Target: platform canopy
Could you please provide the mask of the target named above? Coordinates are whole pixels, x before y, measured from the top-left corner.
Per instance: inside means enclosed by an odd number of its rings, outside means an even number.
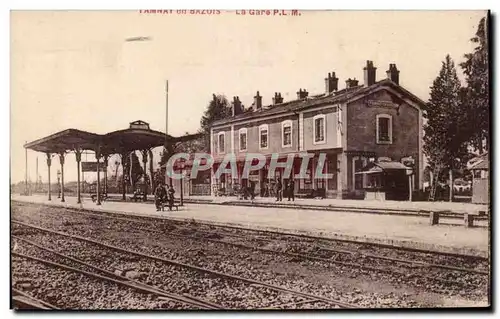
[[[169,143],[173,144],[198,138],[202,135],[200,134],[185,135],[180,137],[173,137],[162,132],[151,130],[148,123],[141,121],[135,121],[130,123],[129,128],[115,131],[103,135],[74,129],[67,129],[37,140],[28,143],[24,145],[25,148],[40,152],[49,153],[59,153],[76,150],[76,149],[98,151],[102,154],[117,154],[130,152],[136,150],[141,150],[150,149],[155,147],[164,146]]]

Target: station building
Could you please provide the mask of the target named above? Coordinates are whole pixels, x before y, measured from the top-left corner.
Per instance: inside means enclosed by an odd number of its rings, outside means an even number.
[[[258,91],[254,98],[254,102],[250,108],[245,109],[238,97],[234,97],[232,103],[232,117],[214,122],[211,128],[211,154],[214,159],[211,181],[212,191],[218,189],[230,189],[235,185],[246,186],[251,179],[255,182],[257,195],[265,196],[268,189],[277,177],[286,182],[292,176],[283,176],[284,169],[277,168],[274,176],[267,176],[272,153],[279,153],[279,161],[286,161],[289,154],[306,152],[312,156],[306,175],[295,181],[295,190],[296,194],[314,192],[316,196],[335,198],[348,198],[357,196],[372,185],[368,177],[356,173],[371,162],[381,159],[399,162],[411,159],[413,164],[413,177],[410,183],[412,189],[422,189],[423,165],[422,145],[423,141],[422,107],[425,102],[399,85],[399,71],[395,64],[390,64],[384,79],[376,81],[376,68],[372,61],[367,61],[364,71],[364,81],[360,84],[358,80],[349,78],[345,82],[345,88],[339,89],[339,80],[334,72],[325,77],[325,93],[311,95],[304,89],[299,89],[296,100],[284,101],[280,93],[275,93],[271,105],[262,105],[262,97]],[[260,153],[267,157],[267,163],[261,170],[249,173],[248,180],[241,177],[247,153]],[[239,175],[224,174],[218,178],[213,174],[228,152],[237,158]],[[333,175],[329,178],[316,178],[315,174],[320,152],[327,154],[323,172]],[[299,157],[294,162],[292,175],[299,173],[301,163]]]

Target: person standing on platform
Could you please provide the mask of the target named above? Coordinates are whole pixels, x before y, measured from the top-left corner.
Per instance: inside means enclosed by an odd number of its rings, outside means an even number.
[[[169,185],[167,191],[167,196],[168,200],[169,210],[172,211],[172,207],[174,206],[174,197],[175,191],[173,187]]]
[[[292,179],[290,179],[288,183],[287,191],[288,193],[288,200],[289,202],[291,198],[294,202],[294,180]]]
[[[157,211],[160,211],[167,194],[165,189],[162,184],[163,183],[159,183],[156,188],[154,193],[155,195],[155,203]]]
[[[276,201],[282,201],[283,186],[281,180],[278,178],[276,178],[276,182],[275,186],[276,190]]]
[[[250,199],[253,200],[255,199],[255,182],[251,180],[250,183]]]

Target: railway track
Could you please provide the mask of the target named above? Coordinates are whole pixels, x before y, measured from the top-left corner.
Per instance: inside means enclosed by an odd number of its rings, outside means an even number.
[[[216,236],[221,234],[226,237],[245,237],[248,235],[278,236],[278,239],[295,239],[321,243],[328,245],[353,245],[343,250],[330,247],[323,247],[327,250],[339,253],[346,253],[350,254],[354,251],[358,253],[365,250],[370,251],[376,249],[382,249],[396,254],[416,254],[405,260],[413,260],[417,258],[424,260],[430,260],[427,262],[413,262],[432,268],[446,268],[447,265],[441,265],[429,262],[437,258],[450,258],[449,269],[456,268],[453,270],[469,272],[466,267],[460,267],[450,266],[459,263],[480,263],[489,264],[488,258],[486,257],[446,252],[438,252],[415,248],[394,246],[389,244],[358,241],[354,240],[335,238],[330,238],[312,235],[292,233],[282,231],[270,230],[260,230],[241,226],[218,224],[210,222],[206,222],[193,219],[194,223],[199,226],[217,230],[217,232],[207,232],[207,234]],[[77,213],[92,216],[106,216],[119,220],[135,222],[140,221],[148,221],[154,223],[161,221],[183,226],[189,224],[189,220],[161,215],[154,216],[135,213],[114,212],[72,208],[62,208],[67,212]],[[388,256],[365,253],[366,257],[385,259]],[[243,232],[244,235],[231,234],[230,231]],[[21,202],[15,202],[22,206],[34,205]],[[264,238],[257,238],[258,241],[270,241],[270,239]],[[40,204],[40,206],[54,208],[53,206],[45,204]],[[399,261],[403,262],[404,258],[394,258],[394,261]],[[484,274],[488,271],[482,271]]]
[[[102,309],[123,309],[129,301],[146,309],[171,309],[179,303],[169,303],[166,307],[158,304],[159,295],[154,291],[150,292],[148,288],[94,273],[34,256],[12,252],[13,278],[20,278],[33,284],[30,293],[20,290],[24,296],[28,295],[30,299],[49,299],[41,301],[42,306],[51,309],[58,309],[54,307],[47,307],[48,304],[56,304],[59,309]],[[182,309],[199,309],[199,306],[194,308],[183,306]]]
[[[111,272],[99,267],[94,266],[83,261],[61,253],[38,244],[32,241],[16,236],[12,236],[12,239],[19,243],[23,243],[34,247],[51,255],[51,259],[60,258],[64,263],[51,263],[47,260],[47,264],[58,267],[58,266],[63,265],[69,270],[81,272],[83,274],[131,288],[137,288],[144,292],[151,293],[158,297],[165,298],[169,300],[180,302],[197,307],[201,309],[222,309],[222,307],[216,304],[200,299],[189,296],[183,296],[171,293],[143,283],[139,281]],[[13,256],[30,257],[34,260],[44,261],[44,259],[12,252]]]
[[[328,268],[333,264],[341,266],[342,268],[331,270],[338,272],[346,271],[349,273],[357,273],[352,271],[354,267],[365,271],[389,274],[392,282],[404,282],[417,287],[426,287],[432,291],[457,294],[460,291],[472,291],[477,288],[483,286],[483,284],[475,284],[468,279],[464,281],[451,280],[441,274],[441,278],[436,278],[426,275],[428,270],[420,268],[416,270],[409,267],[401,269],[402,266],[387,265],[384,267],[374,267],[362,263],[360,264],[341,262],[326,258],[284,252],[234,243],[228,243],[218,240],[203,238],[190,238],[191,236],[168,234],[167,236],[189,239],[181,242],[188,244],[190,240],[197,241],[202,247],[205,242],[215,243],[242,249],[261,251],[272,256],[279,254],[293,258],[297,261],[308,260],[315,262],[320,262]],[[128,232],[138,234],[136,230],[143,232],[146,237],[151,237],[152,234],[157,233],[160,235],[158,239],[166,235],[160,232],[153,226],[146,223],[144,228],[136,228],[129,225],[115,225],[111,228],[104,221],[111,221],[114,219],[103,219],[99,218],[94,220],[101,227],[107,231],[112,231],[112,228],[120,229],[127,229]],[[91,221],[80,220],[75,222],[78,224],[87,224]],[[72,225],[71,222],[61,222],[67,227]],[[90,228],[99,233],[102,232],[98,227],[94,229]],[[177,257],[169,257],[177,260]],[[413,271],[413,275],[409,272]],[[430,285],[428,283],[436,283]]]
[[[278,253],[294,257],[322,261],[326,261],[347,266],[363,268],[369,270],[374,270],[384,272],[391,272],[387,270],[365,266],[358,264],[336,261],[332,255],[328,258],[315,256],[301,252],[297,253],[292,253],[238,243],[230,242],[218,239],[214,239],[214,237],[231,237],[240,240],[248,240],[243,236],[228,234],[222,234],[215,232],[197,231],[197,233],[205,236],[198,236],[186,235],[178,233],[166,232],[161,232],[154,227],[147,230],[159,233],[165,236],[173,236],[181,238],[191,239],[201,241],[207,241],[220,244],[228,245],[240,248],[257,250],[269,253]],[[487,271],[478,270],[469,268],[437,264],[414,260],[400,258],[396,258],[362,252],[330,248],[329,247],[317,246],[317,250],[331,252],[337,254],[351,255],[360,258],[368,258],[406,264],[413,267],[418,267],[430,269],[432,268],[467,273],[482,275],[490,275]],[[138,219],[133,219],[117,217],[110,217],[127,222],[144,223],[151,227],[151,223],[145,222]],[[251,241],[264,242],[271,242],[271,239],[259,238],[251,238]]]
[[[252,246],[225,240],[218,240],[217,237],[230,237],[238,239],[241,241],[248,241],[249,236],[232,234],[222,230],[227,229],[242,230],[251,235],[260,234],[264,234],[264,236],[275,235],[282,237],[277,240],[301,239],[307,240],[310,243],[314,244],[313,250],[318,251],[318,255],[325,255],[324,251],[331,254],[325,258],[308,255],[298,249],[299,251],[295,253],[288,253],[290,257],[315,258],[318,260],[327,259],[334,263],[339,254],[351,256],[357,258],[361,258],[373,260],[381,260],[404,264],[414,267],[419,267],[429,269],[438,269],[489,276],[489,271],[464,267],[460,267],[417,260],[419,256],[412,256],[408,258],[393,257],[365,252],[370,246],[373,248],[379,247],[396,251],[402,251],[403,253],[414,252],[431,256],[440,255],[433,252],[421,251],[416,251],[413,249],[405,249],[390,247],[386,245],[372,244],[353,250],[328,247],[328,244],[347,241],[313,236],[291,234],[273,231],[265,231],[249,229],[242,229],[238,227],[228,226],[215,226],[216,232],[196,229],[196,233],[205,235],[201,239],[194,236],[189,236],[169,231],[173,228],[168,228],[162,234],[166,236],[174,235],[178,237],[190,238],[196,240],[202,239],[216,243],[224,244],[247,249],[255,249],[268,252],[287,253],[286,251],[275,251],[257,246]],[[102,216],[125,222],[140,223],[149,225],[151,231],[157,230],[158,222],[158,218],[139,216],[130,217],[119,213],[98,213],[83,211],[77,211],[77,213],[89,216]],[[252,236],[250,241],[263,242],[269,243],[277,239],[263,238]],[[468,256],[451,256],[486,262],[488,259]],[[204,226],[213,227],[213,225],[196,222],[195,224]],[[176,220],[165,219],[171,223],[183,224]],[[461,261],[453,261],[454,264]],[[350,263],[349,266],[356,266]],[[164,218],[159,219],[164,222]],[[184,221],[184,225],[189,224]]]
[[[12,305],[14,309],[19,310],[59,310],[59,308],[49,303],[45,302],[30,295],[18,289],[12,289]]]
[[[318,302],[322,302],[328,305],[339,308],[360,308],[359,306],[325,297],[306,293],[298,291],[256,280],[209,269],[189,264],[166,259],[119,247],[79,236],[69,234],[17,221],[13,221],[13,223],[25,227],[52,235],[62,236],[71,240],[88,244],[94,247],[94,253],[96,253],[95,247],[98,247],[106,252],[98,256],[112,256],[111,251],[120,253],[126,259],[131,259],[131,256],[134,256],[149,263],[159,263],[158,267],[164,267],[168,265],[179,267],[192,271],[206,274],[219,278],[223,278],[232,282],[244,283],[258,289],[272,290],[272,291],[294,296],[297,299],[287,303],[293,305],[297,303]],[[276,307],[272,305],[258,306],[252,308],[261,309],[259,308]],[[58,252],[61,257],[67,258],[69,256],[65,256]],[[286,303],[283,305],[277,305],[282,308]],[[74,258],[74,261],[82,262]],[[42,249],[48,249],[42,247],[38,245]],[[24,239],[20,238],[26,242],[29,242]],[[94,264],[89,266],[95,267]],[[36,244],[32,242],[29,244]],[[141,285],[145,283],[141,282]]]
[[[200,242],[208,242],[243,249],[260,251],[269,254],[279,254],[299,260],[307,260],[337,265],[348,268],[356,268],[368,271],[389,274],[398,281],[402,280],[417,286],[428,285],[424,282],[436,283],[445,289],[452,287],[457,291],[465,288],[470,289],[475,289],[486,284],[488,272],[474,269],[427,263],[422,261],[390,257],[354,251],[335,249],[324,247],[316,247],[314,254],[302,252],[291,252],[260,247],[243,243],[210,238],[210,236],[221,235],[218,233],[202,231],[198,232],[206,235],[201,237],[176,233],[159,229],[158,219],[121,217],[120,214],[98,214],[80,211],[79,214],[97,218],[105,217],[112,220],[145,225],[142,229],[129,225],[125,226],[130,230],[136,229],[149,233],[157,233],[163,236],[182,238]],[[224,238],[228,235],[232,240],[245,239],[245,236],[240,236],[233,234],[223,234]],[[258,241],[269,242],[273,239],[259,238],[251,238]],[[261,230],[256,233],[266,233]],[[361,263],[354,261],[361,259]],[[324,252],[331,253],[325,256]],[[151,221],[157,222],[152,225]],[[339,261],[339,256],[343,256]],[[381,265],[380,261],[385,261]]]

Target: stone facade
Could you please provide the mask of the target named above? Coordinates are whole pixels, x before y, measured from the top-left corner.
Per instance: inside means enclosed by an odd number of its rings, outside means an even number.
[[[245,153],[260,153],[268,157],[272,154],[286,155],[292,152],[304,152],[315,154],[310,166],[311,176],[296,182],[295,193],[310,189],[323,189],[327,197],[343,198],[352,193],[356,193],[360,187],[354,172],[367,164],[371,160],[384,157],[397,161],[410,157],[414,160],[414,189],[422,188],[422,113],[420,109],[423,102],[390,78],[399,81],[399,73],[395,65],[391,65],[392,71],[387,73],[389,78],[378,82],[374,82],[375,72],[372,63],[367,63],[365,81],[364,85],[354,84],[338,92],[326,79],[327,93],[310,97],[305,90],[300,92],[297,100],[264,107],[256,111],[252,110],[214,123],[212,129],[212,154],[216,160],[228,153],[234,153],[243,166]],[[323,180],[314,178],[314,173],[320,152],[326,154],[325,172],[333,175],[330,179]],[[291,146],[284,146],[283,138],[284,123],[291,126]],[[266,148],[260,147],[260,130],[267,130],[268,144]],[[257,174],[254,178],[257,183],[257,194],[266,179],[265,174]],[[246,132],[246,150],[240,150],[240,132]],[[224,134],[224,154],[218,151],[219,134]],[[234,184],[243,184],[247,182],[229,176]],[[276,176],[285,180],[289,178],[280,173]],[[299,163],[294,166],[294,171],[298,172]],[[212,178],[212,183],[221,183]],[[223,183],[229,183],[226,178]]]

